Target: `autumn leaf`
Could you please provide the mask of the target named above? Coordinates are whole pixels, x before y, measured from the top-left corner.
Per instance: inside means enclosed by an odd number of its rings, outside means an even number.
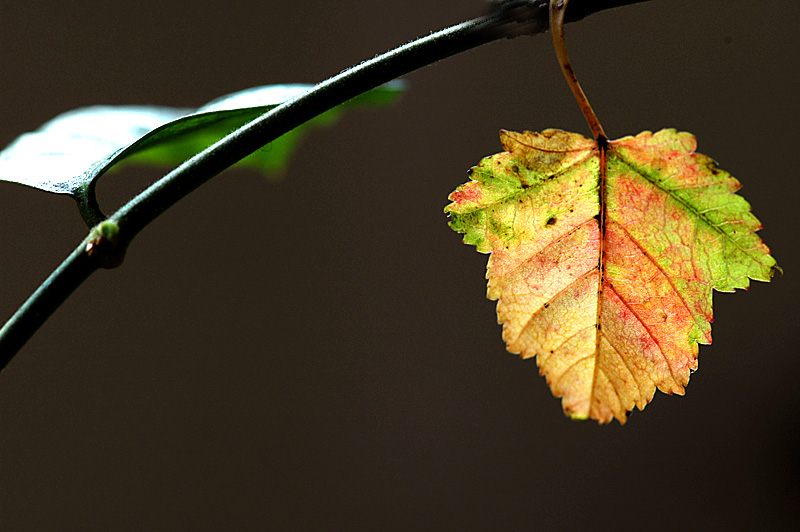
[[[658,389],[666,393],[683,394],[691,372],[697,368],[698,343],[711,343],[712,289],[727,291],[748,287],[749,279],[769,281],[777,265],[755,232],[761,227],[744,198],[735,194],[741,184],[707,157],[695,152],[696,142],[692,134],[666,130],[599,143],[574,133],[550,129],[539,133],[500,132],[505,152],[488,157],[470,171],[472,180],[450,194],[450,225],[481,252],[489,253],[487,297],[498,300],[497,311],[509,352],[535,358],[554,395],[561,398],[565,413],[577,419],[592,418],[604,423],[616,418],[622,424],[634,406],[643,409]]]

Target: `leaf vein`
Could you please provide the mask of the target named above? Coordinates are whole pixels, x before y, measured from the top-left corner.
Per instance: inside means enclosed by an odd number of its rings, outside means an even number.
[[[633,315],[646,331],[648,335],[654,342],[657,346],[661,355],[665,362],[670,372],[670,376],[677,386],[682,386],[675,376],[672,366],[663,349],[660,342],[654,335],[648,325],[644,323],[644,322],[635,310],[624,300],[611,283],[608,283],[608,287],[613,291],[626,308],[628,308]]]
[[[721,229],[721,225],[728,222],[724,221],[718,224],[711,221],[704,215],[704,211],[700,211],[693,205],[677,195],[672,193],[675,189],[667,189],[650,176],[648,172],[644,169],[639,167],[624,157],[618,151],[614,151],[615,155],[627,166],[634,172],[650,183],[659,190],[682,205],[713,230],[718,233],[728,241],[732,243],[743,253],[748,256],[754,261],[765,266],[767,265],[759,257],[755,256],[746,249],[741,246],[736,238]]]
[[[641,386],[638,380],[628,364],[628,361],[623,357],[621,353],[614,343],[610,339],[609,335],[604,333],[603,336],[608,344],[623,363],[626,369],[631,376],[638,390],[640,398],[645,399]]]
[[[555,294],[548,300],[551,304],[568,290],[597,270],[596,266],[584,273],[574,279]],[[542,305],[530,316],[521,329],[514,342],[519,341],[519,340],[526,331],[532,322],[546,307]]]
[[[666,279],[673,291],[678,297],[682,305],[692,317],[697,324],[699,317],[691,310],[686,301],[683,294],[676,287],[672,279],[655,259],[627,230],[623,225],[616,222],[611,222],[617,227],[628,237],[629,241],[633,243],[642,253],[656,268],[664,277]]]
[[[580,358],[568,366],[565,370],[556,380],[553,384],[552,387],[554,390],[557,389],[559,384],[565,375],[571,371],[579,364],[588,359],[593,358],[591,357],[595,356],[590,354]]]

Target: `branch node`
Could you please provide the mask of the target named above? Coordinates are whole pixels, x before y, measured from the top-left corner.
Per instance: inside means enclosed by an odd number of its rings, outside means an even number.
[[[86,255],[97,261],[99,267],[110,269],[116,268],[122,264],[127,246],[120,237],[120,229],[118,224],[113,221],[106,220],[98,224],[91,230],[84,248]]]

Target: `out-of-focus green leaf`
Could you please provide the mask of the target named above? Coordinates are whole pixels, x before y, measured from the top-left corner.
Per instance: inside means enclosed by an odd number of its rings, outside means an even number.
[[[314,86],[296,84],[258,87],[231,94],[215,100],[197,109],[148,106],[95,106],[77,109],[63,114],[46,123],[36,131],[22,135],[0,153],[0,180],[19,183],[54,193],[74,195],[88,187],[109,169],[121,162],[165,166],[176,166],[249,121],[282,103],[302,94]],[[293,148],[309,127],[332,124],[346,107],[384,105],[394,102],[403,90],[402,82],[392,82],[361,95],[289,132],[243,160],[239,164],[271,173],[282,170]]]

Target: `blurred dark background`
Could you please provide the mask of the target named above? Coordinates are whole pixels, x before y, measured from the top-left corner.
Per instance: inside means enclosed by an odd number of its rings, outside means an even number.
[[[392,108],[351,112],[333,128],[317,131],[304,140],[284,176],[270,180],[251,172],[228,172],[210,182],[157,220],[133,244],[121,269],[98,272],[54,315],[0,375],[0,521],[3,531],[74,530],[795,530],[800,514],[798,303],[798,43],[799,2],[656,0],[591,16],[566,30],[574,66],[611,137],[670,127],[692,131],[700,148],[739,179],[785,276],[734,295],[715,294],[714,345],[701,347],[699,367],[683,398],[658,394],[644,412],[634,412],[625,427],[567,420],[532,362],[506,354],[491,302],[485,299],[485,259],[448,228],[442,211],[447,195],[482,157],[499,151],[498,130],[559,128],[589,133],[560,73],[547,35],[499,41],[407,75],[410,91]],[[0,146],[68,109],[99,103],[197,106],[231,91],[270,83],[315,82],[406,41],[483,13],[483,0],[228,2],[5,2],[0,19]],[[71,199],[0,182],[0,316],[6,320],[87,232]],[[109,212],[161,174],[150,170],[109,174],[99,184],[100,201]]]

